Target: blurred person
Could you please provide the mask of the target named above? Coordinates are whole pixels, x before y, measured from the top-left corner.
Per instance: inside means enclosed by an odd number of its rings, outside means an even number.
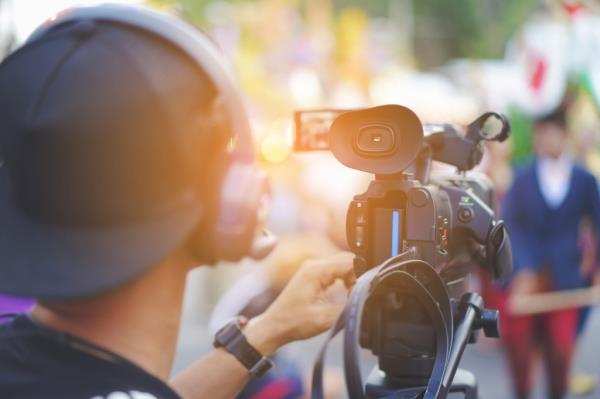
[[[216,305],[210,319],[209,326],[211,331],[216,332],[232,317],[241,316],[250,319],[263,313],[276,299],[302,264],[311,259],[317,259],[335,254],[338,250],[327,238],[316,235],[292,234],[281,238],[277,247],[261,265],[236,281],[221,298]],[[307,387],[311,377],[304,369],[302,359],[295,358],[289,351],[281,351],[273,356],[275,364],[272,371],[266,375],[247,384],[237,399],[256,399],[260,398],[279,399],[288,399],[308,397]],[[344,388],[342,370],[330,368],[325,371],[327,375],[325,382],[325,397],[330,399],[343,397]],[[333,288],[331,295],[340,293]]]
[[[179,329],[186,276],[197,265],[267,256],[275,241],[261,228],[267,187],[264,173],[255,166],[252,138],[241,97],[211,41],[196,30],[171,17],[138,7],[106,5],[69,9],[45,22],[28,41],[0,64],[0,146],[3,160],[0,169],[0,293],[37,299],[32,311],[0,325],[0,398],[113,398],[152,399],[232,398],[253,378],[264,376],[272,366],[269,357],[285,344],[314,336],[328,329],[343,306],[328,299],[328,288],[341,279],[352,282],[352,263],[349,254],[305,263],[266,310],[248,321],[236,317],[215,334],[215,349],[176,376],[170,375]]]
[[[514,260],[514,273],[508,287],[508,294],[514,296],[559,290],[570,290],[585,287],[588,283],[591,273],[597,272],[588,267],[582,267],[583,260],[579,235],[582,223],[586,220],[590,221],[597,232],[600,225],[600,203],[597,181],[584,167],[577,164],[567,152],[568,132],[564,107],[536,120],[534,127],[533,144],[536,157],[534,162],[517,174],[503,204],[503,215],[512,237]],[[548,397],[555,399],[564,397],[568,386],[569,371],[576,341],[579,314],[577,309],[566,309],[534,316],[515,316],[503,313],[503,337],[506,347],[517,398],[527,398],[531,392],[536,343],[540,344],[548,378]]]

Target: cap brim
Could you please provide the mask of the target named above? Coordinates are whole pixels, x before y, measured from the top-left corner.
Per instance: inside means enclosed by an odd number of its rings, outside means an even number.
[[[65,299],[91,296],[117,287],[130,281],[161,260],[180,244],[197,224],[200,214],[199,204],[188,197],[179,199],[171,215],[150,222],[99,229],[74,229],[37,223],[18,208],[14,202],[6,168],[0,167],[0,292],[11,295],[49,299]]]

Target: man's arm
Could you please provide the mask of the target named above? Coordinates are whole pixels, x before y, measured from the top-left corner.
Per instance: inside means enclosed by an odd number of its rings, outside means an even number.
[[[328,289],[338,280],[344,280],[348,286],[353,282],[352,259],[351,254],[342,254],[330,258],[307,262],[296,274],[275,302],[261,315],[251,320],[243,331],[250,344],[266,356],[270,356],[282,346],[290,342],[309,338],[329,329],[344,305],[332,302],[328,295]],[[170,386],[185,399],[199,399],[207,398],[216,399],[233,398],[240,392],[249,380],[248,370],[232,355],[220,348],[214,350],[172,379]]]
[[[214,350],[174,377],[170,382],[171,387],[184,399],[203,398],[234,398],[243,388],[249,380],[248,370],[232,355],[227,352],[224,349],[220,348]]]

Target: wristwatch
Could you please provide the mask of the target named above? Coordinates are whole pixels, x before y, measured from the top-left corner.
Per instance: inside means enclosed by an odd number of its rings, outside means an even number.
[[[213,344],[215,348],[223,348],[237,358],[248,370],[251,377],[256,378],[263,376],[273,365],[270,359],[264,356],[247,341],[243,333],[242,328],[248,321],[242,317],[237,317],[225,324],[215,335]]]

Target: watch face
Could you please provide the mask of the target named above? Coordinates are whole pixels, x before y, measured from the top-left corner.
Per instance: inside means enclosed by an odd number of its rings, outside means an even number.
[[[251,376],[256,378],[265,374],[272,366],[272,362],[258,351],[246,340],[241,328],[245,320],[241,318],[235,318],[224,325],[215,335],[214,346],[223,348],[236,357],[248,370]]]
[[[215,338],[215,346],[221,347],[222,346],[226,346],[230,342],[236,337],[241,334],[242,334],[239,321],[236,317],[228,322],[216,333]]]

